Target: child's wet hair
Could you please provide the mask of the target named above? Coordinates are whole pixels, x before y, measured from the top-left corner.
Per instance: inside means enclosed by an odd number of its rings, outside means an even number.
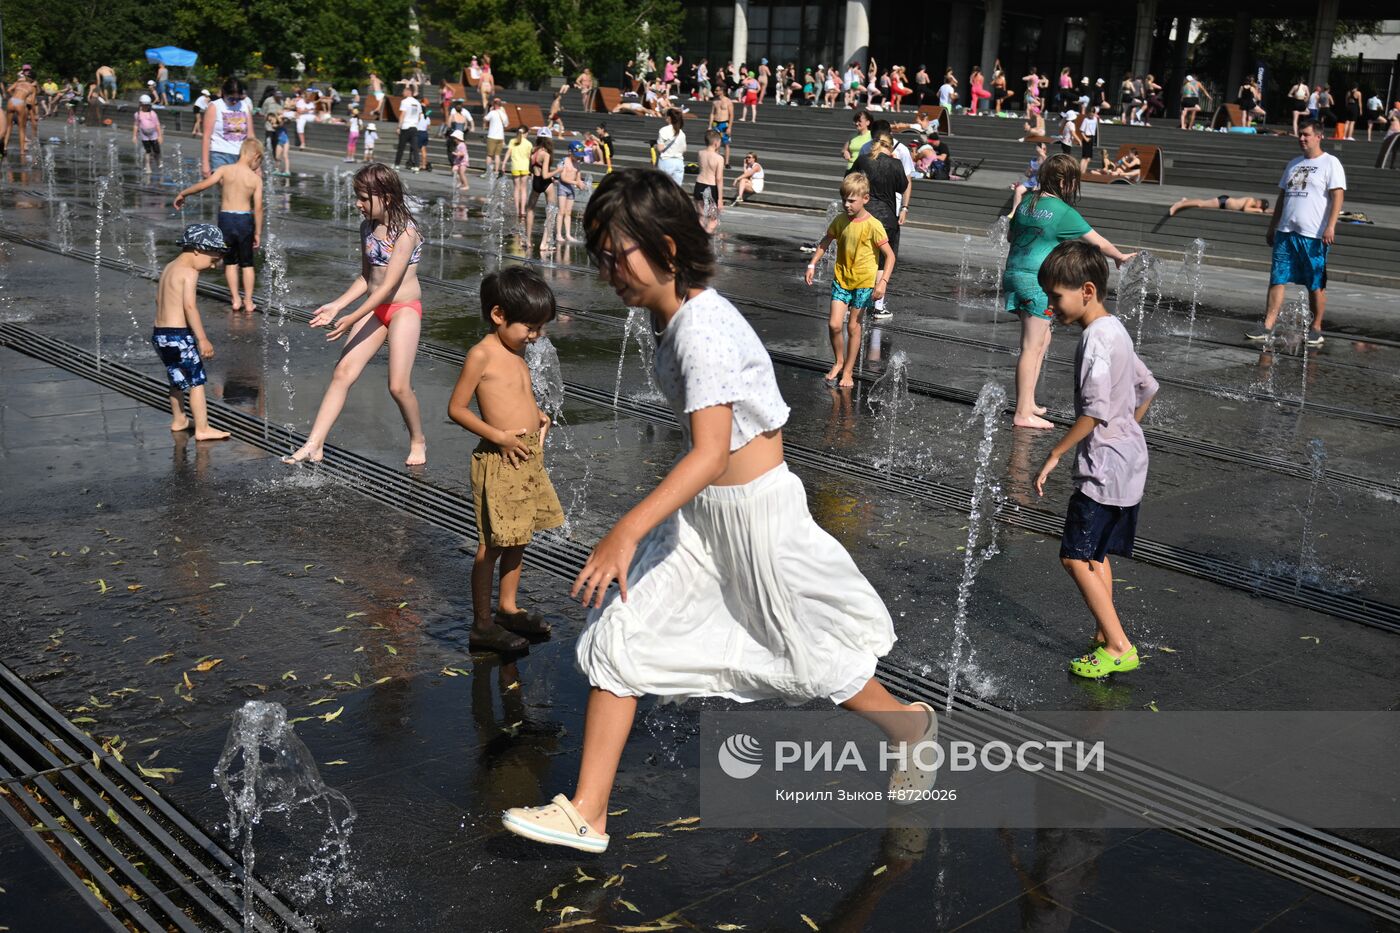
[[[264,155],[264,146],[259,140],[250,135],[241,145],[239,151],[239,159],[243,158],[251,153],[254,161],[261,161]]]
[[[499,307],[507,324],[520,323],[535,327],[541,326],[553,320],[557,313],[556,297],[551,288],[535,270],[521,266],[511,266],[505,269],[485,276],[481,283],[481,313],[486,324],[493,324],[491,313],[493,308]]]
[[[401,233],[413,224],[413,217],[407,206],[403,186],[398,174],[385,163],[370,162],[354,174],[352,183],[356,196],[379,197],[384,207],[385,223],[391,238]]]
[[[863,195],[868,196],[870,192],[869,179],[863,172],[856,171],[848,174],[843,178],[840,188],[840,192],[843,198],[854,195],[858,196]]]
[[[691,289],[705,287],[714,273],[715,259],[711,237],[704,229],[694,203],[666,174],[652,168],[627,168],[605,176],[590,199],[583,218],[587,249],[596,263],[605,243],[615,255],[622,240],[634,245],[652,265],[674,276],[674,287],[678,297]]]
[[[1038,275],[1038,284],[1047,294],[1056,287],[1080,288],[1089,281],[1094,284],[1098,298],[1101,302],[1106,294],[1109,275],[1107,263],[1099,248],[1081,240],[1065,241],[1055,247],[1042,263]]]

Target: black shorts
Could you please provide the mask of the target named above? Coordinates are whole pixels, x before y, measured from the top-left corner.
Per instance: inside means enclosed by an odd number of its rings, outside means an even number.
[[[1199,98],[1195,96],[1183,96],[1181,99],[1181,105],[1182,109],[1187,109],[1199,107]]]
[[[1096,137],[1091,137],[1085,139],[1081,147],[1081,159],[1093,159]]]
[[[1133,549],[1139,506],[1112,506],[1099,503],[1078,490],[1071,497],[1067,510],[1059,557],[1077,560],[1102,562],[1108,553],[1131,558]]]
[[[147,140],[143,139],[141,142],[143,150],[147,153],[149,153],[158,158],[161,154],[160,144],[159,140]]]
[[[1217,200],[1219,209],[1227,209],[1228,195],[1217,195]]]
[[[225,239],[226,249],[224,260],[227,265],[234,265],[252,267],[254,250],[253,245],[254,223],[253,214],[245,212],[229,212],[219,211],[217,224]]]
[[[539,175],[532,176],[532,192],[537,195],[542,194],[548,191],[552,184],[552,180]]]
[[[718,187],[713,184],[704,184],[696,182],[693,187],[693,197],[695,201],[703,203],[705,193],[709,192],[712,203],[718,204],[720,199],[720,195]]]

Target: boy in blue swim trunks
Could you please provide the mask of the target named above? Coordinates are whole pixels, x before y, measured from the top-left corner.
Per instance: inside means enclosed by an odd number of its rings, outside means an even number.
[[[1245,335],[1251,341],[1266,341],[1271,337],[1285,297],[1286,286],[1292,282],[1308,288],[1312,319],[1307,345],[1314,347],[1323,345],[1322,320],[1326,309],[1327,257],[1334,239],[1347,185],[1344,167],[1337,157],[1322,150],[1322,127],[1314,120],[1303,120],[1299,122],[1298,140],[1302,154],[1289,162],[1280,180],[1280,196],[1276,203],[1266,238],[1273,251],[1265,318],[1262,327],[1251,328]]]
[[[1071,674],[1092,679],[1137,669],[1140,663],[1136,648],[1128,641],[1113,603],[1109,553],[1130,557],[1148,466],[1148,451],[1140,424],[1159,386],[1136,352],[1125,326],[1102,305],[1108,282],[1108,266],[1100,249],[1084,241],[1058,244],[1041,265],[1038,278],[1058,322],[1080,326],[1082,331],[1076,355],[1075,402],[1076,421],[1050,452],[1035,481],[1037,493],[1043,495],[1044,483],[1064,455],[1076,449],[1073,479],[1075,490],[1068,506],[1060,552],[1061,563],[1079,588],[1096,624],[1096,635],[1087,653],[1068,662]]]
[[[188,226],[180,238],[181,254],[164,268],[158,284],[156,318],[151,343],[167,369],[173,432],[182,432],[191,428],[191,419],[184,414],[182,396],[188,393],[196,441],[224,440],[230,436],[228,432],[213,429],[208,422],[204,385],[207,381],[202,358],[212,358],[215,351],[204,330],[195,300],[199,273],[217,268],[227,248],[222,232],[214,225],[201,223]]]
[[[839,376],[841,387],[854,387],[853,372],[861,347],[861,315],[885,294],[896,260],[885,227],[865,209],[870,199],[868,178],[861,172],[845,175],[840,188],[845,214],[832,221],[806,269],[805,284],[812,285],[817,264],[833,240],[837,243],[837,257],[833,272],[829,333],[835,361],[823,380],[829,385],[835,385]],[[881,254],[884,258],[882,267],[876,258]]]

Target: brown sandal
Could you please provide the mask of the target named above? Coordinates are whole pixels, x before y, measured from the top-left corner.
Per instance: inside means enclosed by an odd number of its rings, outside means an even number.
[[[507,630],[500,625],[492,624],[483,628],[472,627],[469,636],[469,649],[505,653],[524,652],[529,646],[529,642],[524,638]]]
[[[551,633],[551,628],[541,613],[519,610],[513,613],[507,613],[497,610],[495,614],[495,620],[498,625],[511,632],[530,638],[548,638]]]

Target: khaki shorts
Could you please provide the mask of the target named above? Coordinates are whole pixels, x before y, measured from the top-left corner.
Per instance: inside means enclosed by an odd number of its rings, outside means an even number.
[[[504,150],[504,140],[488,138],[486,141],[486,154],[488,159],[497,157]]]
[[[472,454],[471,479],[479,540],[495,548],[526,546],[535,532],[560,527],[566,521],[560,502],[544,467],[540,438],[537,431],[522,438],[531,451],[531,457],[517,468],[506,459],[497,445],[483,439]]]

